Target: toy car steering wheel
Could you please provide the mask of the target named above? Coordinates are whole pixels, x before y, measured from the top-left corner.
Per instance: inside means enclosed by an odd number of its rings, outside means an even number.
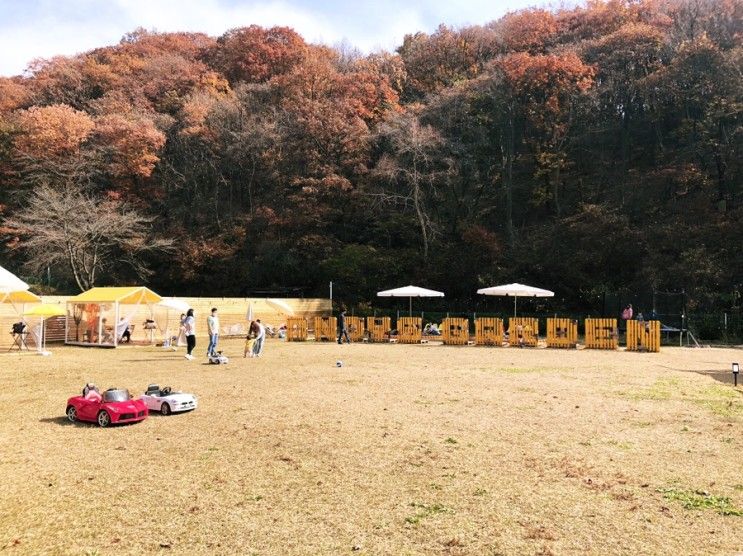
[[[168,386],[161,389],[161,393],[162,395],[166,395],[170,394],[172,390],[171,387]]]

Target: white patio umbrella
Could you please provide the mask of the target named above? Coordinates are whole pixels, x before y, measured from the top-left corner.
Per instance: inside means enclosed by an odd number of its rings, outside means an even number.
[[[477,294],[496,296],[510,296],[514,297],[514,318],[516,315],[516,306],[518,297],[554,297],[554,292],[547,290],[526,285],[517,283],[509,284],[478,289]]]
[[[442,297],[446,296],[443,292],[427,289],[411,285],[398,288],[377,292],[377,297],[405,297],[409,298],[409,315],[412,316],[412,297]]]

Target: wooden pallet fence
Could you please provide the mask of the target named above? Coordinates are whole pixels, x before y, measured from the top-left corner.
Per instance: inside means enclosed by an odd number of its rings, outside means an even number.
[[[612,350],[618,348],[618,331],[616,318],[589,318],[585,320],[585,347],[592,349],[601,349]]]
[[[347,316],[346,319],[346,323],[349,335],[349,336],[353,342],[362,341],[365,336],[365,325],[363,317]]]
[[[337,338],[337,321],[336,317],[315,317],[314,322],[314,335],[316,341],[335,341]]]
[[[576,348],[578,335],[578,321],[573,319],[565,318],[547,318],[547,346],[551,348]]]
[[[538,343],[538,333],[539,335],[538,319],[525,317],[514,317],[509,319],[509,345],[515,347],[536,347]]]
[[[504,332],[503,319],[499,318],[491,318],[481,317],[475,319],[475,330],[476,334],[475,339],[477,345],[502,346],[504,337]]]
[[[397,338],[399,343],[421,343],[422,337],[422,321],[421,317],[400,317],[397,322],[397,326],[398,334]]]
[[[366,326],[369,342],[381,342],[389,340],[389,333],[391,329],[391,321],[390,317],[374,317],[370,316],[366,318]]]
[[[627,323],[626,347],[628,351],[660,352],[661,339],[661,325],[660,321],[645,321],[629,320],[625,322]]]
[[[287,341],[306,341],[308,336],[308,323],[306,318],[300,317],[288,317],[286,320],[286,337]]]
[[[467,345],[470,339],[469,326],[469,319],[465,318],[445,318],[442,323],[441,328],[442,335],[441,336],[442,340],[445,345]]]

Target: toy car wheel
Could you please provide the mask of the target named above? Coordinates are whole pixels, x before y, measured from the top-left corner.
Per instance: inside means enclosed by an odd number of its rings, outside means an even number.
[[[74,422],[77,421],[77,415],[76,408],[71,405],[67,407],[66,413],[67,417],[70,422]]]
[[[161,406],[160,411],[163,416],[167,416],[171,414],[171,409],[168,403],[163,403]]]
[[[104,428],[110,425],[111,421],[110,415],[105,411],[100,411],[98,414],[97,418],[97,422],[100,427]]]

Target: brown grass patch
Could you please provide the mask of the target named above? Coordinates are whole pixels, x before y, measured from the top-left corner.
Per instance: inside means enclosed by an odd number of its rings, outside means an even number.
[[[209,366],[160,349],[137,347],[106,351],[56,347],[51,358],[14,354],[0,355],[0,552],[11,554],[138,554],[147,553],[236,554],[563,554],[567,553],[622,554],[734,553],[739,551],[743,486],[740,476],[742,394],[705,376],[668,369],[727,368],[739,353],[732,350],[665,349],[659,354],[390,345],[288,344],[270,341],[262,360],[235,359],[227,366]],[[193,413],[168,417],[153,416],[141,424],[105,430],[64,421],[64,401],[92,378],[101,386],[123,386],[139,394],[151,381],[198,394],[201,407]],[[242,341],[224,341],[224,351],[236,357],[242,350]]]

